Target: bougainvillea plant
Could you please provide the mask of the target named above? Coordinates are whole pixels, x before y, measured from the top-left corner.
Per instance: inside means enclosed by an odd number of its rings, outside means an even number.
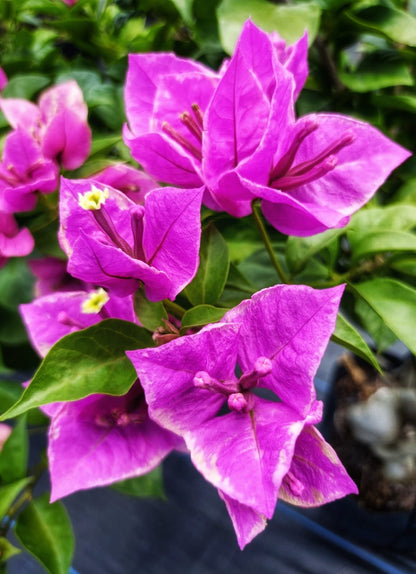
[[[124,87],[125,125],[94,138],[103,110],[91,127],[93,90],[86,89],[86,75],[67,77],[41,92],[36,103],[15,94],[0,68],[0,108],[7,128],[0,165],[0,265],[8,269],[18,257],[30,256],[28,265],[35,280],[33,295],[18,308],[30,342],[42,360],[36,373],[4,408],[1,421],[21,416],[11,433],[8,426],[0,459],[4,507],[0,546],[10,557],[14,550],[4,536],[17,518],[16,534],[52,574],[57,573],[50,554],[36,551],[24,533],[25,509],[31,505],[48,521],[45,499],[34,499],[26,508],[38,475],[28,474],[23,459],[5,472],[8,454],[21,435],[25,413],[37,407],[49,418],[47,454],[55,513],[65,513],[57,500],[79,490],[141,478],[158,467],[173,449],[187,454],[201,475],[216,488],[228,511],[241,549],[265,528],[275,511],[278,499],[304,507],[320,505],[358,491],[337,456],[318,430],[323,404],[316,396],[314,378],[330,338],[378,365],[366,342],[344,314],[355,305],[353,319],[378,331],[380,322],[412,348],[407,326],[395,326],[382,308],[388,293],[398,289],[414,312],[415,293],[408,284],[384,275],[391,252],[408,252],[416,206],[396,204],[383,211],[373,198],[389,176],[411,153],[365,119],[336,111],[308,110],[301,115],[303,90],[308,74],[308,33],[289,45],[276,32],[266,33],[248,19],[243,26],[234,51],[216,70],[199,61],[170,52],[130,53]],[[71,562],[72,544],[69,533],[61,553],[67,570]],[[112,86],[98,83],[98,108]],[[83,10],[82,3],[68,2],[54,10]],[[386,239],[386,221],[394,228]],[[397,272],[405,261],[396,256]]]

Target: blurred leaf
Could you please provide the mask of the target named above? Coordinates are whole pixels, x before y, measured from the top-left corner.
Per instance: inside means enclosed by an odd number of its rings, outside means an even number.
[[[1,305],[14,310],[21,303],[25,303],[31,301],[33,294],[33,288],[34,278],[24,258],[13,258],[8,261],[7,265],[0,270],[0,283]]]
[[[26,477],[8,485],[0,486],[0,518],[5,516],[13,502],[23,489],[31,482],[32,478],[30,477]]]
[[[1,94],[3,98],[20,98],[30,100],[38,92],[50,84],[50,80],[47,76],[31,74],[23,75],[17,75],[11,78]]]
[[[99,153],[103,151],[109,150],[122,139],[122,135],[107,135],[103,136],[95,136],[92,141],[91,156],[95,154]],[[107,162],[108,164],[108,159]]]
[[[12,432],[4,444],[0,452],[0,476],[3,483],[10,483],[18,480],[22,478],[26,475],[28,458],[28,449],[29,449],[27,428],[26,427],[26,417],[22,416],[17,422]]]
[[[215,307],[210,305],[199,305],[187,311],[184,315],[181,322],[181,332],[185,333],[188,328],[201,327],[210,323],[214,323],[220,321],[228,309]]]
[[[331,339],[334,342],[343,346],[370,363],[372,365],[381,373],[381,369],[373,353],[361,335],[339,312],[337,318],[336,327]]]
[[[138,289],[134,295],[134,307],[136,315],[143,326],[147,329],[152,332],[156,331],[160,326],[164,326],[164,319],[168,320],[168,315],[162,302],[150,302],[146,297],[143,289]]]
[[[410,46],[416,46],[416,18],[408,12],[389,6],[383,5],[377,2],[375,5],[360,10],[360,4],[358,4],[358,8],[346,13],[353,21],[370,30],[383,34],[392,40],[401,44],[406,44]]]
[[[153,346],[151,335],[144,329],[133,323],[116,319],[107,319],[91,327],[69,334],[58,341],[50,350],[21,398],[5,413],[0,417],[0,421],[16,416],[32,408],[58,401],[75,400],[97,393],[101,393],[120,396],[126,393],[137,378],[135,369],[125,354],[125,350],[131,350]]]
[[[124,494],[137,497],[149,497],[162,499],[166,499],[163,482],[162,465],[160,465],[153,470],[145,475],[121,481],[112,485],[114,489]]]
[[[45,493],[40,497],[32,501],[18,516],[15,531],[16,535],[23,546],[52,574],[68,574],[71,564],[74,548],[74,537],[70,520],[63,504],[59,502],[49,503],[49,494]]]
[[[392,109],[401,110],[412,113],[416,113],[416,96],[407,94],[388,95],[380,94],[372,94],[372,102],[377,106],[388,109]]]
[[[20,316],[18,312],[4,307],[0,304],[0,343],[6,343],[10,345],[14,345],[19,344],[28,340],[27,333]]]
[[[396,193],[393,198],[394,204],[399,203],[404,204],[411,205],[416,207],[416,177],[413,177],[408,180],[400,187]]]
[[[277,31],[290,45],[297,40],[308,30],[308,40],[311,45],[318,32],[321,12],[318,3],[313,1],[289,4],[276,4],[263,0],[223,0],[217,9],[220,37],[224,50],[229,54],[233,53],[235,45],[245,21],[250,17],[255,24],[267,32]]]
[[[329,246],[332,242],[336,242],[337,238],[345,231],[342,229],[334,229],[309,237],[298,237],[290,236],[286,243],[286,259],[289,269],[295,274],[299,273],[316,253]]]
[[[12,545],[7,538],[3,537],[0,537],[0,562],[5,562],[14,556],[22,552],[20,549]]]
[[[371,307],[381,318],[399,339],[409,348],[412,353],[416,354],[416,341],[415,336],[416,314],[416,290],[394,279],[386,278],[377,278],[365,282],[354,285],[354,289]]]
[[[390,267],[398,272],[416,277],[416,256],[410,257],[412,256],[406,257],[406,256],[390,262]]]
[[[177,9],[184,21],[184,22],[189,23],[187,24],[192,23],[193,18],[192,15],[192,10],[193,0],[171,0]]]
[[[202,231],[200,253],[200,264],[196,275],[191,283],[185,288],[184,293],[193,305],[197,305],[205,303],[215,303],[223,291],[227,279],[230,261],[229,260],[228,246],[224,239],[213,223],[211,223]]]
[[[339,71],[339,77],[343,84],[353,91],[358,92],[368,92],[386,87],[397,86],[410,86],[414,84],[414,80],[410,71],[404,60],[402,60],[398,54],[392,51],[384,51],[378,50],[367,54],[366,54],[355,70],[351,72]]]

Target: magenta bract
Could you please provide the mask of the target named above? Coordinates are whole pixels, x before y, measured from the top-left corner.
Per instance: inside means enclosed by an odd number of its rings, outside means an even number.
[[[145,392],[150,417],[161,425],[183,437],[196,467],[208,481],[218,488],[232,519],[241,548],[265,527],[267,519],[272,517],[280,490],[293,488],[296,493],[304,492],[305,503],[310,503],[310,493],[314,492],[316,505],[357,490],[331,448],[314,438],[316,446],[306,453],[305,442],[316,435],[312,425],[320,421],[323,405],[316,399],[313,378],[334,327],[343,286],[320,291],[305,286],[283,286],[279,285],[259,292],[225,315],[223,322],[205,327],[197,334],[176,339],[160,347],[127,352],[136,369]],[[309,473],[297,462],[297,451],[319,470]],[[276,397],[273,401],[262,396],[261,388],[271,390]],[[328,468],[331,473],[326,487],[323,478]]]
[[[105,287],[120,296],[133,293],[143,283],[148,300],[156,301],[168,298],[173,299],[193,278],[198,268],[200,235],[201,231],[200,212],[202,189],[179,190],[172,188],[159,188],[147,193],[144,207],[133,203],[124,193],[90,180],[62,180],[60,210],[61,225],[60,238],[61,246],[69,257],[68,270],[72,275],[86,282]]]
[[[89,155],[91,146],[91,132],[87,121],[88,109],[84,101],[82,93],[77,83],[72,80],[50,88],[42,93],[37,105],[22,99],[6,98],[0,100],[0,107],[13,129],[20,129],[29,133],[39,145],[45,158],[56,160],[66,169],[71,170],[80,167]]]
[[[31,253],[34,247],[34,239],[27,228],[19,229],[16,221],[12,214],[0,212],[0,268],[4,266],[10,257],[18,257],[27,255]]]

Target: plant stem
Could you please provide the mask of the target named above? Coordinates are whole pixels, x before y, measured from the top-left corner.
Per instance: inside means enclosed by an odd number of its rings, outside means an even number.
[[[276,271],[278,276],[282,283],[288,284],[289,280],[279,261],[278,260],[274,251],[264,223],[260,213],[260,200],[256,199],[252,201],[252,207],[253,217],[262,239],[267,251],[272,264]]]
[[[168,313],[169,313],[180,319],[182,318],[186,311],[183,307],[176,303],[168,299],[164,299],[163,303]]]

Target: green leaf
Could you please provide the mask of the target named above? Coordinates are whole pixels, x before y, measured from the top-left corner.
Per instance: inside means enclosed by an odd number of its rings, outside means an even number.
[[[393,343],[397,341],[397,336],[389,328],[378,314],[369,306],[367,302],[357,296],[355,303],[354,310],[362,325],[365,330],[372,338],[376,346],[377,353],[381,353],[390,347]]]
[[[263,248],[240,263],[238,266],[239,271],[258,289],[268,287],[280,282],[279,278],[277,276],[276,271],[272,266],[267,251]],[[285,267],[283,258],[280,253],[276,253],[284,269]]]
[[[91,156],[100,152],[107,151],[117,144],[121,139],[121,135],[106,135],[104,136],[97,136],[93,138],[92,143],[91,152]]]
[[[163,482],[162,465],[160,465],[153,470],[145,475],[121,481],[112,485],[113,488],[124,494],[137,497],[150,497],[162,499],[166,499]]]
[[[352,262],[355,262],[363,257],[367,255],[378,253],[396,251],[416,251],[416,236],[410,233],[395,231],[378,231],[360,235],[360,241],[355,241],[352,250]]]
[[[32,74],[23,75],[17,75],[10,79],[8,83],[2,92],[2,97],[7,98],[19,98],[31,100],[34,95],[45,87],[50,83],[50,79],[47,76]]]
[[[31,477],[27,477],[10,484],[6,485],[0,487],[0,518],[5,516],[13,502],[23,489],[31,482],[32,478]]]
[[[400,259],[394,260],[390,263],[390,267],[395,270],[401,273],[415,277],[416,277],[416,257],[414,256],[412,257],[401,257]]]
[[[386,51],[379,50],[366,54],[355,70],[351,72],[339,72],[339,77],[343,84],[353,91],[363,93],[388,87],[395,86],[410,86],[414,84],[414,80],[410,71],[404,60],[402,60],[398,54],[392,51]]]
[[[151,335],[144,329],[132,323],[116,319],[107,319],[91,327],[72,333],[62,338],[52,347],[37,371],[31,383],[22,396],[9,410],[0,417],[0,421],[16,416],[32,408],[58,401],[74,401],[96,393],[115,395],[123,395],[129,390],[137,377],[135,369],[125,354],[125,350],[131,350],[153,346]]]
[[[11,483],[20,479],[26,476],[29,444],[28,443],[28,435],[26,425],[26,417],[22,416],[17,422],[12,432],[4,444],[0,452],[0,477],[3,483]]]
[[[412,251],[416,249],[416,240],[415,236],[407,232],[415,226],[416,216],[416,206],[408,205],[396,204],[386,207],[374,208],[362,210],[353,215],[347,229],[347,237],[352,253],[353,260],[356,260],[367,254],[396,250],[401,251]]]
[[[415,336],[416,314],[416,290],[401,282],[394,279],[386,278],[378,278],[354,285],[354,289],[371,307],[394,333],[400,339],[404,342],[412,353],[416,354],[416,340]]]
[[[286,261],[290,270],[297,275],[307,264],[314,255],[337,240],[340,235],[345,231],[341,229],[334,229],[309,237],[298,237],[290,236],[286,243]]]
[[[397,204],[397,203],[411,205],[416,208],[416,177],[413,177],[408,180],[399,188],[394,197],[394,203]]]
[[[52,574],[67,574],[70,568],[74,550],[74,537],[70,520],[63,504],[59,502],[49,503],[49,494],[45,493],[40,497],[32,501],[18,516],[15,531],[16,535],[23,546]]]
[[[0,563],[6,562],[8,560],[14,556],[22,552],[20,549],[12,545],[8,539],[4,537],[0,537]]]
[[[210,323],[214,323],[220,321],[228,309],[215,307],[210,305],[199,305],[187,311],[184,315],[181,322],[181,332],[184,333],[188,328],[201,327]]]
[[[355,22],[369,30],[383,35],[396,42],[410,46],[416,46],[416,18],[408,12],[389,6],[385,6],[378,2],[374,5],[363,9],[357,9],[346,14]]]
[[[388,95],[380,94],[372,94],[372,102],[377,106],[388,109],[394,109],[401,110],[412,113],[416,113],[416,96],[407,94]]]
[[[330,340],[343,346],[370,363],[372,365],[381,373],[381,369],[371,350],[361,335],[339,312],[337,316],[336,328]]]
[[[267,32],[277,31],[290,45],[301,37],[306,29],[308,30],[308,42],[312,43],[318,31],[321,13],[318,3],[313,1],[288,4],[276,4],[263,0],[223,0],[217,9],[220,38],[223,48],[227,53],[232,54],[236,43],[245,21],[250,17],[255,24]]]
[[[0,343],[14,345],[22,343],[28,340],[27,333],[20,316],[18,312],[4,307],[0,304]]]
[[[7,265],[0,270],[0,282],[1,304],[3,306],[15,310],[20,303],[30,302],[33,298],[33,290],[34,278],[27,265],[26,261],[22,258],[13,258],[8,261]]]
[[[363,248],[362,244],[365,236],[369,233],[381,232],[386,233],[393,231],[404,232],[411,230],[415,226],[416,216],[416,206],[410,205],[395,204],[390,206],[373,208],[360,210],[352,216],[351,220],[346,229],[347,233],[347,238],[352,250],[361,249]]]
[[[198,271],[192,282],[188,285],[184,291],[187,297],[193,305],[197,305],[206,303],[210,304],[215,303],[223,291],[228,274],[230,262],[227,243],[212,222],[202,231],[200,253],[200,263]]]
[[[186,23],[192,23],[193,18],[192,15],[192,10],[193,0],[171,0],[172,2],[175,6],[183,19]]]
[[[168,315],[162,302],[150,302],[146,297],[143,289],[138,289],[134,295],[134,306],[135,312],[141,324],[152,333],[157,330],[159,326],[164,326],[164,320],[168,320]]]

